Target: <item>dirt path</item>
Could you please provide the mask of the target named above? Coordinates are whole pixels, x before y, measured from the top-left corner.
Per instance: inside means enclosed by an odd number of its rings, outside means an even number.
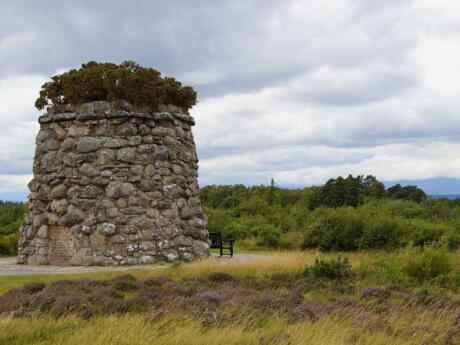
[[[14,276],[29,275],[52,274],[73,274],[93,272],[100,272],[123,271],[137,269],[157,269],[167,267],[167,264],[157,264],[132,266],[110,267],[101,267],[97,266],[87,267],[78,266],[80,267],[71,266],[67,267],[55,266],[40,266],[18,265],[17,266],[15,257],[10,257],[6,258],[0,258],[0,276]],[[249,262],[265,256],[262,254],[239,254],[232,258],[219,258],[218,256],[212,255],[209,260],[218,260],[223,264],[239,262]]]

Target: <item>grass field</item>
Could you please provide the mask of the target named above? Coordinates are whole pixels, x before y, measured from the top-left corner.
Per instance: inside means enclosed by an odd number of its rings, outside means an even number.
[[[123,301],[133,301],[145,294],[145,282],[166,277],[172,278],[171,282],[149,288],[149,293],[161,292],[158,303],[144,308],[137,307],[119,312],[99,311],[90,317],[84,317],[66,309],[58,315],[52,310],[38,309],[29,312],[16,312],[0,318],[0,344],[170,344],[331,344],[460,344],[460,300],[457,296],[460,267],[459,253],[445,251],[441,248],[427,248],[422,251],[410,249],[391,253],[381,252],[358,252],[347,255],[353,267],[353,277],[345,281],[321,278],[306,278],[302,273],[306,266],[313,267],[316,258],[333,259],[340,254],[321,254],[317,252],[273,252],[253,261],[222,264],[213,259],[187,264],[172,265],[156,270],[137,270],[129,271],[134,277],[128,277],[135,287],[118,287]],[[89,279],[110,281],[103,287],[112,289],[120,276],[124,273],[108,272],[66,276],[0,277],[0,295],[20,285],[41,282],[47,284],[43,291],[62,286],[74,286],[59,281],[70,279],[84,279],[83,286]],[[210,280],[216,272],[230,274],[231,280]],[[300,301],[278,299],[299,293]],[[213,299],[218,292],[228,293],[223,300]],[[155,298],[144,299],[146,305]]]

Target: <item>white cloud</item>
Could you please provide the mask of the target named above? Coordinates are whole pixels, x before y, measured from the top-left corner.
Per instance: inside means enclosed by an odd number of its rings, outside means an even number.
[[[0,174],[0,193],[9,193],[22,192],[26,192],[26,187],[28,182],[32,179],[32,175],[29,174],[25,175],[6,175]]]
[[[28,76],[24,75],[17,75],[8,77],[0,80],[0,174],[20,174],[29,173],[32,168],[32,160],[35,148],[35,137],[38,131],[38,117],[39,113],[34,107],[34,101],[38,94],[40,87],[46,80],[43,76],[33,75]]]
[[[326,179],[341,176],[367,174],[371,174],[377,176],[381,179],[386,181],[406,179],[410,180],[415,179],[426,179],[440,177],[460,177],[458,170],[460,166],[460,158],[457,156],[460,149],[460,143],[455,144],[440,142],[433,143],[417,143],[381,146],[366,150],[370,156],[356,162],[337,163],[329,166],[311,166],[296,170],[285,171],[281,171],[274,175],[277,181],[286,184],[322,184]]]

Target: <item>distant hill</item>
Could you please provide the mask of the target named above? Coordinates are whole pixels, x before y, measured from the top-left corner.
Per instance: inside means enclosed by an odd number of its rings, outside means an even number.
[[[411,185],[415,185],[422,189],[429,195],[433,197],[446,197],[450,199],[453,198],[460,197],[460,179],[452,178],[435,178],[431,179],[407,180],[384,181],[384,182],[386,188],[390,187],[399,183],[403,186]]]
[[[452,199],[450,200],[460,198],[460,194],[444,194],[446,195],[440,194],[442,195],[430,195],[431,197],[436,198],[443,198]]]

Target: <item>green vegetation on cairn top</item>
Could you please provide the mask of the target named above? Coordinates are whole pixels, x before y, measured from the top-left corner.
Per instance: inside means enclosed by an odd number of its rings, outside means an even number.
[[[126,61],[118,65],[113,63],[100,63],[91,61],[82,65],[80,69],[73,69],[62,74],[53,76],[50,81],[42,85],[39,98],[34,102],[38,110],[51,105],[66,104],[76,105],[94,101],[126,101],[135,106],[148,106],[155,110],[161,104],[172,104],[183,108],[187,110],[196,104],[196,93],[191,86],[184,86],[173,78],[162,77],[160,72],[152,68],[145,68],[132,61]]]

